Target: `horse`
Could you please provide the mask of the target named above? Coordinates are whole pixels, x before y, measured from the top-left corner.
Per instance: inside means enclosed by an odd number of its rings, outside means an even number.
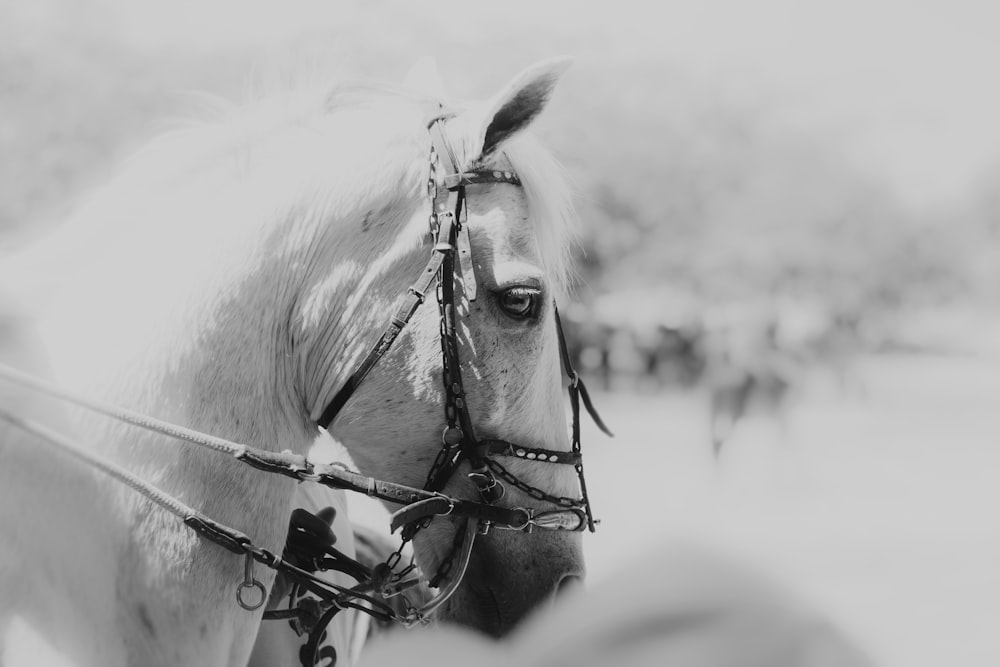
[[[350,82],[274,96],[165,135],[145,148],[81,212],[39,245],[3,262],[1,286],[31,286],[50,377],[65,390],[233,444],[236,460],[166,435],[40,399],[25,408],[17,389],[0,381],[8,416],[0,430],[0,659],[6,667],[34,663],[43,652],[75,665],[246,665],[261,624],[263,595],[270,590],[280,559],[298,482],[331,481],[390,501],[419,566],[445,596],[410,616],[418,623],[432,618],[500,637],[585,575],[580,534],[593,526],[577,438],[571,439],[562,402],[564,365],[555,303],[567,292],[573,236],[569,191],[557,162],[527,129],[543,110],[568,62],[558,59],[531,66],[486,101],[457,103],[407,85]],[[11,423],[10,412],[36,419],[197,512],[182,520],[102,472],[47,447],[58,438]],[[303,457],[324,429],[345,447],[358,471],[315,467]],[[244,465],[249,456],[259,468],[290,460],[276,476]],[[578,380],[568,369],[573,408],[578,407]]]

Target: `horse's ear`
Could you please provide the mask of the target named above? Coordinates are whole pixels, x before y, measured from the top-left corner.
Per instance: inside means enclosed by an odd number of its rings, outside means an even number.
[[[515,77],[503,90],[486,104],[482,128],[480,157],[488,156],[503,142],[530,124],[545,107],[555,86],[572,61],[566,56],[543,61],[528,68]]]
[[[443,99],[447,97],[443,79],[438,68],[436,60],[430,56],[424,56],[414,63],[405,77],[403,83],[404,87],[427,95],[434,98]]]

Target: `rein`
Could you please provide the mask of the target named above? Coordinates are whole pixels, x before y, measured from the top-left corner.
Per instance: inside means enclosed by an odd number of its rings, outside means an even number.
[[[510,171],[460,169],[445,135],[446,115],[430,121],[431,151],[427,194],[432,208],[429,220],[432,248],[430,259],[381,336],[322,413],[317,426],[328,429],[372,369],[387,352],[435,285],[440,319],[445,422],[441,448],[422,489],[365,476],[337,464],[319,464],[289,452],[276,453],[198,432],[70,392],[0,364],[0,378],[120,421],[228,455],[259,470],[366,495],[402,506],[391,517],[391,531],[401,530],[402,545],[384,562],[371,569],[333,549],[331,536],[315,529],[316,517],[293,514],[288,543],[281,557],[255,545],[248,535],[218,523],[115,464],[51,430],[0,408],[0,418],[120,481],[179,518],[201,536],[245,558],[245,575],[236,592],[237,602],[248,611],[260,608],[268,600],[266,588],[253,574],[254,562],[274,569],[321,599],[318,607],[265,612],[265,618],[297,619],[296,630],[310,633],[302,664],[313,664],[322,631],[339,610],[353,608],[385,621],[395,621],[407,627],[423,622],[455,592],[464,575],[476,535],[487,535],[493,528],[530,532],[535,529],[579,531],[596,528],[585,482],[580,441],[580,401],[602,431],[611,434],[595,410],[583,383],[572,366],[557,309],[553,309],[563,370],[570,380],[568,387],[572,414],[572,449],[568,452],[521,446],[500,439],[477,439],[462,383],[456,329],[455,288],[458,275],[466,298],[473,302],[478,296],[467,223],[466,185],[500,182],[520,187],[519,177]],[[465,526],[457,529],[454,547],[429,583],[433,588],[448,580],[435,597],[418,608],[406,600],[405,591],[421,581],[406,577],[416,568],[413,564],[396,572],[405,544],[439,515],[464,518]],[[574,466],[579,480],[580,498],[554,496],[519,479],[495,458],[503,457]],[[441,491],[466,460],[479,495],[478,501],[450,497]],[[545,511],[529,507],[504,507],[496,504],[504,495],[507,483],[534,499],[556,506]],[[353,587],[338,586],[315,576],[316,570],[341,570],[359,582]],[[402,601],[402,614],[385,601],[396,596]]]

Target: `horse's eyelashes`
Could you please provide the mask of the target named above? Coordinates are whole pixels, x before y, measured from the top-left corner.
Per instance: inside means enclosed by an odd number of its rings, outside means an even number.
[[[497,297],[498,304],[503,312],[510,317],[521,320],[532,319],[538,317],[541,300],[541,291],[536,288],[525,286],[516,286],[500,291]]]

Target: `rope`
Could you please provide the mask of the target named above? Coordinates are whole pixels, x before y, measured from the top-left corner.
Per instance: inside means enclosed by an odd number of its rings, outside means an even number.
[[[131,411],[75,394],[0,364],[0,377],[48,395],[63,399],[82,407],[141,428],[182,440],[233,456],[239,461],[261,470],[281,474],[300,481],[312,481],[334,488],[358,492],[399,504],[410,506],[418,500],[443,496],[412,487],[375,479],[332,465],[315,466],[304,457],[287,453],[276,453],[258,449],[147,417]],[[232,539],[231,531],[174,499],[126,470],[39,424],[25,420],[6,411],[0,411],[0,416],[11,423],[37,435],[49,443],[100,469],[150,498],[160,498],[162,506],[172,505],[176,509],[175,513],[196,529],[210,533],[209,538],[220,538],[227,547],[242,553],[241,539]],[[504,508],[456,499],[446,498],[452,514],[477,518],[499,525],[524,525],[523,510]],[[413,519],[425,517],[420,513]]]
[[[0,418],[27,432],[37,436],[44,442],[101,471],[132,489],[169,512],[182,519],[200,514],[194,509],[162,491],[123,468],[105,458],[87,450],[66,437],[35,422],[21,418],[0,407]]]
[[[98,470],[121,483],[178,518],[200,535],[236,553],[240,553],[292,578],[328,602],[332,602],[339,608],[351,607],[385,620],[396,617],[389,606],[361,592],[319,579],[262,549],[255,547],[247,536],[238,531],[213,521],[196,510],[109,460],[88,450],[62,435],[29,419],[24,419],[0,407],[0,418],[18,428],[37,437],[50,446]],[[263,590],[263,586],[253,576],[248,559],[246,580],[242,583],[239,590],[252,586]],[[369,606],[354,603],[350,598],[356,598],[367,602]],[[363,580],[366,576],[350,573],[355,579]],[[260,605],[246,605],[239,601],[245,608],[254,609]]]
[[[238,457],[244,456],[248,450],[247,446],[156,419],[133,411],[83,396],[46,382],[0,363],[0,378],[49,396],[61,399],[83,408],[141,428]]]

